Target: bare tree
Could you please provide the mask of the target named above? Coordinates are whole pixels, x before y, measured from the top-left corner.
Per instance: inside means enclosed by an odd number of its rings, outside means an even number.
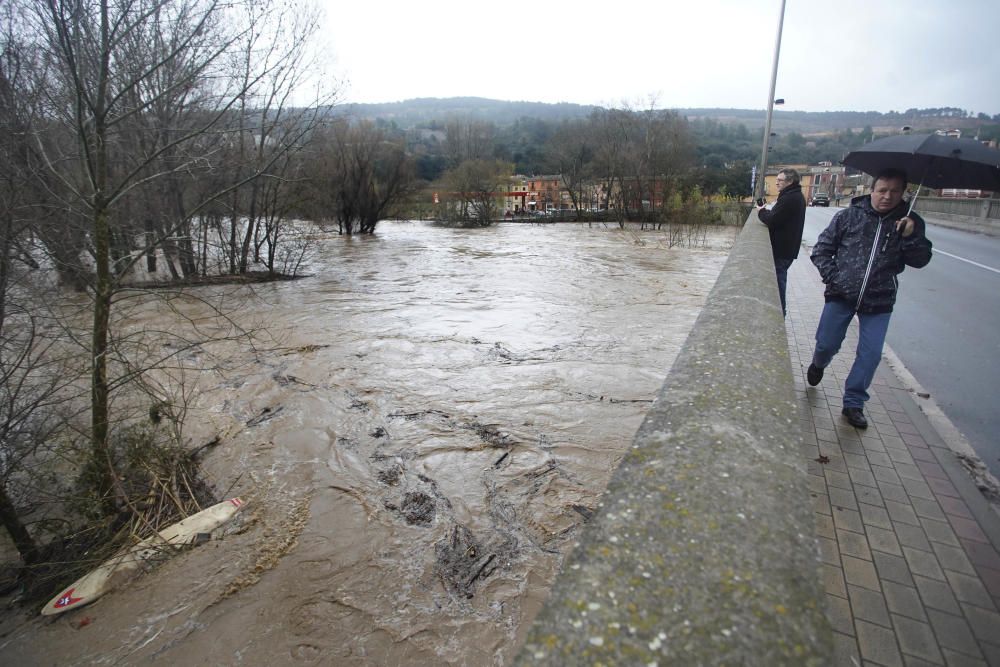
[[[123,496],[108,443],[111,381],[109,374],[113,297],[134,265],[159,247],[178,258],[182,275],[196,271],[190,223],[223,195],[261,178],[283,153],[296,145],[298,127],[287,136],[280,113],[285,107],[301,61],[294,52],[310,32],[307,27],[297,31],[289,44],[258,52],[259,42],[286,34],[260,25],[306,15],[298,10],[281,13],[276,4],[245,0],[236,3],[217,0],[137,0],[123,4],[104,0],[40,0],[35,28],[52,74],[49,101],[50,121],[64,127],[63,140],[39,144],[46,152],[46,164],[68,193],[64,204],[85,227],[95,272],[88,286],[94,302],[90,344],[92,465],[99,471],[98,487],[107,511],[113,512]],[[189,184],[227,167],[216,160],[232,145],[257,149],[234,179],[226,179],[214,193],[206,194]],[[259,96],[271,103],[259,124],[231,127],[232,118],[244,119]],[[253,234],[248,228],[239,240],[236,268],[243,268]],[[231,54],[239,52],[249,61],[243,77],[233,76]],[[140,213],[149,209],[149,200],[162,203],[160,219],[142,223]]]
[[[597,143],[588,121],[566,121],[558,129],[547,144],[556,173],[560,174],[563,188],[569,195],[576,212],[576,219],[580,219],[582,209],[589,206],[591,202],[588,193],[595,167],[595,158]]]
[[[402,139],[388,136],[386,132],[369,121],[353,123],[348,118],[339,118],[321,132],[317,132],[310,146],[311,156],[308,163],[313,174],[310,186],[310,208],[313,219],[322,220],[331,212],[341,234],[373,233],[378,222],[394,212],[410,193],[414,182],[414,172],[412,162],[406,154]]]
[[[627,215],[625,200],[622,196],[622,185],[625,169],[625,156],[630,135],[630,117],[627,111],[616,109],[601,109],[594,112],[590,119],[597,145],[595,157],[594,174],[600,180],[604,195],[604,207],[619,211],[619,224],[623,225]]]
[[[643,164],[646,172],[639,178],[646,183],[650,202],[649,212],[655,217],[657,213],[656,202],[661,207],[673,190],[679,186],[694,165],[694,144],[686,119],[682,118],[674,111],[649,109],[642,114],[643,125],[644,153]]]
[[[274,251],[279,237],[281,202],[292,154],[301,149],[305,140],[318,125],[320,109],[332,103],[332,96],[319,96],[304,107],[293,103],[293,93],[304,88],[312,69],[308,51],[302,47],[314,37],[319,27],[317,10],[295,4],[280,4],[262,0],[252,0],[242,5],[239,18],[242,29],[238,47],[230,55],[230,66],[237,75],[239,90],[234,119],[238,130],[236,145],[238,156],[232,176],[234,182],[242,182],[246,173],[255,176],[232,190],[230,268],[233,273],[246,273],[253,253],[253,261],[261,262],[259,251],[267,237],[267,245]],[[273,252],[267,268],[273,273]]]
[[[456,167],[464,161],[482,159],[491,159],[494,155],[494,138],[497,131],[491,122],[469,120],[451,119],[445,125],[445,152],[452,167]]]
[[[29,296],[33,291],[15,283],[25,278],[25,272],[14,270],[21,275],[18,281],[8,282],[0,296],[4,310],[0,322],[0,523],[7,529],[24,563],[29,565],[36,561],[41,550],[20,517],[38,502],[38,491],[43,485],[35,471],[45,469],[54,450],[53,439],[74,410],[74,382],[82,376],[82,369],[74,368],[68,357],[52,338],[44,335],[41,330],[45,325]]]
[[[450,202],[452,215],[461,223],[472,224],[478,226],[489,226],[499,215],[499,205],[505,186],[509,184],[513,169],[512,164],[497,160],[476,160],[465,160],[455,168],[444,175],[443,180]]]
[[[693,162],[693,142],[685,120],[672,111],[655,109],[651,102],[649,108],[638,112],[627,108],[612,110],[599,117],[601,124],[602,149],[599,153],[599,160],[607,173],[609,180],[613,180],[612,171],[617,171],[618,206],[622,214],[622,219],[655,220],[681,178],[686,175]]]
[[[39,267],[32,254],[30,231],[46,211],[39,205],[39,183],[45,181],[30,138],[37,121],[38,90],[33,86],[32,75],[37,64],[34,51],[13,32],[15,20],[8,7],[0,12],[3,29],[0,39],[0,523],[6,528],[25,564],[32,564],[39,555],[38,545],[20,516],[32,478],[30,462],[36,459],[58,421],[56,413],[62,406],[67,394],[65,390],[77,376],[70,372],[51,340],[40,334],[43,324],[37,299],[38,295],[31,276]]]

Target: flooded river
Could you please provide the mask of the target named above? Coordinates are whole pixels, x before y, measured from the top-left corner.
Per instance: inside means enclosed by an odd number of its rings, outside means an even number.
[[[710,231],[706,248],[667,247],[666,233],[570,224],[541,226],[504,224],[485,229],[455,230],[418,223],[381,223],[374,238],[321,238],[304,280],[256,286],[251,317],[262,319],[279,344],[261,350],[236,372],[204,379],[188,419],[202,425],[193,438],[224,435],[206,462],[218,491],[250,498],[249,508],[229,536],[190,551],[82,611],[23,625],[0,641],[0,655],[7,664],[147,664],[500,665],[509,662],[581,525],[587,521],[713,285],[737,230],[729,227]]]

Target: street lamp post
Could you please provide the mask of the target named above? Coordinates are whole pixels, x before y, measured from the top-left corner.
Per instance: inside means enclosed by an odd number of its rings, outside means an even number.
[[[782,0],[781,4],[771,77],[767,111],[761,158],[760,176],[758,183],[757,192],[754,193],[754,198],[760,197],[763,191],[766,175],[766,170],[768,158],[769,142],[774,104],[783,104],[784,100],[775,100],[775,92],[784,13],[785,9],[785,0]]]

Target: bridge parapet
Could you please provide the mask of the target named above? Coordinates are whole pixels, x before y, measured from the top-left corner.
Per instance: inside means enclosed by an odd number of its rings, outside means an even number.
[[[767,232],[751,213],[705,305],[624,459],[614,474],[599,509],[582,532],[514,663],[521,665],[717,665],[819,665],[831,662],[831,632],[825,617],[812,510],[800,448],[802,429],[794,401],[790,362]]]

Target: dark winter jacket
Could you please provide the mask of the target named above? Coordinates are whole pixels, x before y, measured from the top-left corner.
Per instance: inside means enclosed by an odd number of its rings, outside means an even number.
[[[840,300],[850,305],[855,311],[867,313],[883,313],[892,311],[898,287],[897,276],[907,265],[920,269],[930,262],[933,244],[925,237],[925,222],[913,212],[909,216],[914,222],[914,231],[904,239],[896,229],[896,222],[907,214],[908,204],[904,201],[887,214],[881,215],[871,206],[870,195],[853,198],[850,206],[836,214],[820,236],[812,251],[811,259],[819,271],[826,286],[825,295],[827,301]]]
[[[772,209],[758,209],[758,217],[768,228],[772,246],[773,258],[778,259],[797,259],[802,237],[806,207],[806,203],[799,184],[788,185],[780,191],[777,199]]]

